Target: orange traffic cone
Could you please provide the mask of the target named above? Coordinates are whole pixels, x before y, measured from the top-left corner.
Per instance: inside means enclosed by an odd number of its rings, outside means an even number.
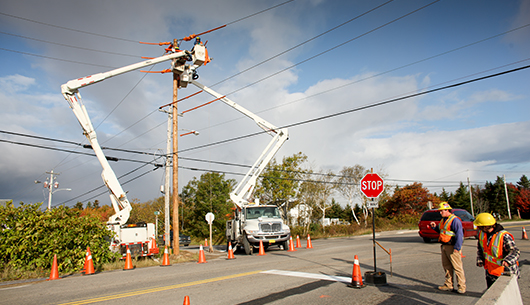
[[[298,251],[294,248],[294,244],[292,238],[292,237],[291,235],[289,242],[289,250],[286,252],[291,252]]]
[[[149,251],[154,254],[158,254],[159,253],[159,249],[157,245],[156,238],[153,237],[151,241],[151,249]]]
[[[54,259],[53,259],[51,271],[50,276],[48,280],[55,280],[59,279],[58,268],[57,257],[55,253],[54,255]]]
[[[86,275],[90,275],[95,273],[94,269],[92,256],[89,247],[87,247],[87,250],[85,264],[85,268],[83,272]]]
[[[362,277],[360,268],[359,263],[358,257],[356,254],[354,257],[354,263],[352,277],[352,282],[347,286],[354,288],[363,288],[364,286],[363,282],[362,281]]]
[[[260,240],[259,249],[258,257],[259,256],[263,256],[267,254],[265,253],[263,244],[262,240]]]
[[[524,225],[522,228],[522,239],[524,240],[528,240],[528,238]]]
[[[205,247],[208,247],[208,240],[209,239],[205,238]]]
[[[296,240],[296,248],[301,248],[301,244],[300,240],[299,235],[297,235]]]
[[[231,244],[231,242],[229,242],[228,247],[228,255],[227,259],[235,259],[233,251]]]
[[[184,300],[183,305],[190,305],[190,303],[189,296],[185,296]]]
[[[130,270],[134,269],[133,263],[132,262],[131,253],[127,244],[126,249],[127,249],[126,256],[125,265],[123,269],[124,270]]]
[[[161,266],[171,266],[169,259],[169,255],[168,250],[166,245],[165,248],[163,257],[163,261]]]
[[[204,252],[202,244],[200,246],[199,255],[199,259],[198,263],[205,263],[208,261],[206,261]]]
[[[312,243],[311,240],[310,236],[308,233],[307,241],[307,245],[306,249],[313,249]]]

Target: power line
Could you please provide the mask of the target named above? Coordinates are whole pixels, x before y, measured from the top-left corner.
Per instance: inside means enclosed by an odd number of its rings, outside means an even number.
[[[468,84],[488,79],[515,72],[530,68],[530,65],[521,67],[477,78],[449,85],[408,95],[363,106],[347,110],[332,114],[326,115],[303,121],[282,126],[278,128],[286,128],[298,126],[323,120],[339,116],[346,114],[368,109],[416,97],[452,88],[454,88]],[[226,143],[263,134],[266,131],[262,131],[227,139],[182,150],[179,153],[203,148]],[[519,62],[529,60],[526,59]]]

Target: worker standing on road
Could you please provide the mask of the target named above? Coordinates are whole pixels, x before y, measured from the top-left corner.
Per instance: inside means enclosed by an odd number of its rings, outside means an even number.
[[[477,266],[486,268],[486,280],[488,288],[497,280],[499,276],[505,273],[513,274],[519,277],[519,273],[518,260],[520,255],[520,251],[515,244],[513,235],[505,230],[502,225],[498,224],[493,216],[488,213],[482,213],[477,216],[474,223],[479,229],[477,248]]]
[[[445,271],[445,280],[444,285],[438,287],[439,290],[448,291],[453,291],[453,275],[456,274],[458,285],[458,293],[462,294],[466,292],[466,281],[461,256],[461,251],[463,243],[463,229],[461,220],[453,214],[451,206],[446,202],[441,202],[438,209],[442,217],[438,227],[434,222],[430,223],[431,228],[440,233],[439,240],[442,244],[441,247],[442,265]]]

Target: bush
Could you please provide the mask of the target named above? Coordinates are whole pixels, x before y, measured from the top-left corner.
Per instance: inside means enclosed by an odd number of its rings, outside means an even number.
[[[55,254],[57,255],[59,272],[73,272],[81,270],[84,264],[87,246],[90,248],[95,268],[100,268],[103,264],[113,260],[118,257],[110,251],[108,241],[112,234],[100,220],[91,216],[80,217],[77,210],[64,207],[59,207],[46,212],[39,210],[42,203],[28,204],[22,204],[16,209],[11,202],[0,206],[0,253],[0,270],[17,270],[24,271],[50,269]]]

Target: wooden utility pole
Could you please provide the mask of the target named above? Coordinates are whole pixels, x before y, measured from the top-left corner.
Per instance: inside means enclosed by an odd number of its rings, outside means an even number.
[[[179,75],[173,72],[173,102],[172,106],[173,108],[172,112],[173,116],[173,152],[172,156],[173,170],[172,198],[173,208],[173,255],[179,255],[179,219],[178,180],[178,109],[177,105],[179,82]]]

